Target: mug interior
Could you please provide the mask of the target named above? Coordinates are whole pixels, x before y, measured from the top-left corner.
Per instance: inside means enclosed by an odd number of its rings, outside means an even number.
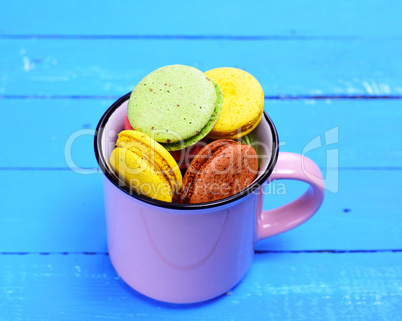
[[[277,160],[278,154],[278,137],[276,129],[272,121],[265,112],[259,124],[249,135],[252,147],[257,151],[259,163],[259,169],[257,177],[252,184],[242,191],[236,194],[220,200],[205,203],[195,204],[182,204],[170,203],[157,200],[138,194],[127,186],[115,174],[110,164],[109,158],[115,146],[118,133],[124,130],[124,121],[127,114],[127,109],[130,92],[116,101],[105,113],[99,122],[96,131],[94,145],[96,157],[99,165],[106,177],[119,189],[135,198],[154,205],[170,208],[183,209],[212,207],[228,203],[238,199],[252,192],[265,182],[272,172]]]

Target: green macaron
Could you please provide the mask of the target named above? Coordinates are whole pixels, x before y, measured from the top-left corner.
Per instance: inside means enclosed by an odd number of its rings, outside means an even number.
[[[160,143],[168,150],[179,150],[194,144],[206,136],[212,129],[217,121],[222,109],[223,96],[220,87],[210,79],[201,71],[193,67],[182,65],[170,65],[155,70],[140,81],[132,92],[129,100],[127,114],[133,129],[144,133]]]

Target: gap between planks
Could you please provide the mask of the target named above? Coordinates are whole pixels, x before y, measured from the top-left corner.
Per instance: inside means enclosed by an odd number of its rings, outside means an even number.
[[[340,254],[370,253],[395,253],[402,252],[402,249],[375,249],[369,250],[371,249],[361,250],[331,250],[327,249],[325,250],[289,250],[277,251],[273,250],[263,251],[255,251],[256,254],[298,254],[302,253],[313,254],[321,253]],[[110,254],[107,252],[24,252],[18,251],[20,252],[0,252],[0,255],[104,255],[108,256]]]

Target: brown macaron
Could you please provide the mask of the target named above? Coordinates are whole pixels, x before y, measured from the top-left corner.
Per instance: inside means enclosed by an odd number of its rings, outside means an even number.
[[[258,172],[258,158],[256,152],[251,146],[227,139],[221,139],[213,142],[204,147],[195,157],[190,164],[183,179],[183,183],[179,202],[184,204],[193,203],[202,203],[209,202],[225,198],[240,192],[252,183],[256,177]]]

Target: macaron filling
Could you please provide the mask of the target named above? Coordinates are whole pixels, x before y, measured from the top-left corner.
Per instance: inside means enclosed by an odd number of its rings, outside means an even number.
[[[115,148],[112,153],[110,159],[111,164],[120,178],[126,182],[130,187],[139,193],[154,198],[170,202],[172,201],[172,195],[180,190],[182,183],[182,176],[179,168],[176,162],[170,153],[158,143],[145,134],[132,130],[125,130],[119,133]]]
[[[215,139],[228,139],[226,138],[235,139],[241,138],[244,136],[248,134],[257,127],[259,123],[262,118],[263,112],[263,110],[261,110],[260,114],[254,119],[248,123],[239,128],[236,129],[231,132],[220,133],[215,131],[214,133],[210,132],[208,136],[208,138]]]
[[[118,177],[122,179],[125,183],[131,189],[140,194],[156,199],[167,202],[171,202],[172,200],[173,192],[168,179],[164,174],[154,170],[148,160],[141,157],[131,150],[121,147],[117,147],[112,152],[110,159],[111,164],[117,173]]]
[[[122,142],[118,142],[117,147],[121,148],[125,148],[136,155],[141,159],[145,161],[147,166],[154,171],[154,172],[163,176],[169,184],[173,192],[176,192],[178,189],[178,184],[175,175],[173,171],[163,158],[157,152],[153,151],[149,151],[147,147],[143,143],[137,142],[135,147],[132,143],[125,144]]]

